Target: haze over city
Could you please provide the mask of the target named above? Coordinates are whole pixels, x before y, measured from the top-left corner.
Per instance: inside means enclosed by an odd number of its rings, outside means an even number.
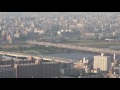
[[[0,12],[0,78],[119,78],[120,76],[120,12]]]

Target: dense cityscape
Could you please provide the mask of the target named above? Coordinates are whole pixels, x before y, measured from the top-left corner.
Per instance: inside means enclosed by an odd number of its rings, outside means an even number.
[[[0,78],[119,78],[120,76],[120,12],[0,12]]]

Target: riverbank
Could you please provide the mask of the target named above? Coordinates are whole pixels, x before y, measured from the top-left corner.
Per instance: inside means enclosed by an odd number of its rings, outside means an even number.
[[[8,48],[4,47],[6,48],[0,47],[1,52],[2,51],[14,52],[21,53],[22,53],[26,51],[36,51],[41,53],[42,54],[50,54],[63,53],[69,53],[78,52],[80,51],[67,49],[54,47],[38,46],[28,46],[30,47],[23,46],[19,46],[17,47],[6,47]]]
[[[72,45],[79,46],[87,47],[98,48],[105,48],[113,50],[120,50],[120,42],[110,42],[103,40],[81,40],[76,42],[70,42],[69,43],[67,42],[62,44]]]

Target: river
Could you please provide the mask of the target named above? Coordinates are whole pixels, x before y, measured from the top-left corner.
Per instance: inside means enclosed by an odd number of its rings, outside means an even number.
[[[58,57],[63,58],[75,60],[79,60],[84,58],[82,57],[88,57],[93,58],[95,55],[99,55],[94,53],[89,53],[85,52],[87,53],[83,52],[78,52],[80,53],[64,53],[50,54],[43,54],[46,56]]]

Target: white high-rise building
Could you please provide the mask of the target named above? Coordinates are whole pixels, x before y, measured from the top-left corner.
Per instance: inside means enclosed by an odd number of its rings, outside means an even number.
[[[109,70],[111,67],[111,57],[109,56],[104,56],[103,52],[101,55],[102,56],[94,56],[94,69],[100,68],[100,70],[105,71],[109,71]]]

